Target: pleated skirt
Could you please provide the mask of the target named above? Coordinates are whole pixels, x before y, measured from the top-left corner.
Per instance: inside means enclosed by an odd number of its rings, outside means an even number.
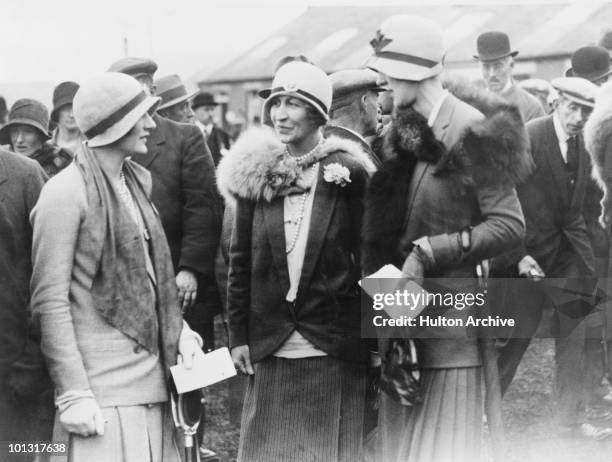
[[[483,428],[484,394],[481,367],[468,367],[470,368],[422,369],[424,402],[412,407],[405,407],[382,392],[379,414],[379,462],[476,462],[480,460]]]
[[[238,462],[309,462],[358,461],[361,456],[363,416],[365,396],[365,365],[339,360],[329,357],[319,357],[296,359],[270,357],[255,364],[255,374],[249,378],[243,410],[238,458]]]
[[[100,408],[106,422],[104,436],[86,437],[67,433],[56,418],[53,441],[68,441],[68,456],[51,458],[52,462],[180,462],[181,458],[175,438],[174,426],[169,403],[159,403],[157,404]]]

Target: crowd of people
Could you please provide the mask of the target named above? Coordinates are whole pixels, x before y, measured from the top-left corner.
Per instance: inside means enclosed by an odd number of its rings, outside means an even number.
[[[597,439],[612,437],[612,429],[591,424],[585,416],[594,382],[606,381],[611,372],[606,311],[573,315],[549,307],[544,281],[565,279],[588,299],[601,281],[607,287],[610,259],[612,156],[612,109],[611,58],[607,48],[587,44],[573,53],[569,70],[549,82],[535,78],[518,83],[512,76],[516,54],[506,33],[485,30],[474,44],[482,81],[461,80],[445,69],[443,34],[435,23],[419,16],[400,15],[387,18],[370,42],[372,53],[362,69],[343,69],[329,75],[303,55],[283,57],[276,63],[271,87],[262,91],[261,125],[248,128],[235,141],[215,122],[217,103],[211,92],[190,92],[176,73],[155,80],[156,62],[127,56],[85,83],[61,82],[55,89],[51,114],[42,102],[26,98],[15,101],[0,132],[0,300],[1,337],[0,364],[0,441],[68,441],[68,461],[181,461],[170,404],[169,368],[180,362],[189,369],[197,352],[215,349],[215,316],[222,314],[235,369],[247,377],[245,389],[229,388],[243,404],[238,461],[390,461],[435,462],[481,460],[485,425],[495,425],[484,395],[506,393],[528,346],[546,317],[555,341],[555,396],[558,434]],[[404,277],[424,286],[428,278],[444,278],[450,291],[475,294],[487,278],[522,279],[526,284],[501,284],[488,298],[495,311],[520,321],[521,331],[496,340],[492,367],[477,337],[441,327],[429,336],[406,328],[376,340],[363,337],[364,305],[358,281],[391,263]],[[214,452],[201,446],[201,460],[214,460]],[[451,316],[460,320],[471,314],[458,308]],[[612,404],[612,386],[599,399]]]

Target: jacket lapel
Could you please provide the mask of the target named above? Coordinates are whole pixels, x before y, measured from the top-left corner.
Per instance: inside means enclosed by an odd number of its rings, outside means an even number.
[[[553,118],[551,116],[547,126],[547,141],[548,149],[546,152],[546,159],[553,177],[557,185],[556,191],[561,200],[561,204],[565,205],[569,204],[569,196],[567,176],[563,159],[559,146],[559,141],[554,128]]]
[[[289,280],[286,252],[286,245],[284,219],[284,197],[277,197],[270,203],[262,203],[262,206],[266,231],[271,249],[273,261],[277,269],[279,277],[279,282],[284,294],[288,293],[290,285]]]
[[[297,295],[299,300],[306,293],[306,289],[309,285],[319,258],[332,217],[334,214],[339,186],[324,180],[324,167],[331,162],[330,157],[333,158],[336,156],[331,156],[320,163],[315,194],[312,207],[311,218],[304,260]]]

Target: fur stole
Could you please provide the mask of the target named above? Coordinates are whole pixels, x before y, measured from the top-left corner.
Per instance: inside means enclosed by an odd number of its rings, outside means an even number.
[[[453,182],[458,194],[465,194],[468,190],[488,186],[512,186],[525,180],[534,167],[529,151],[529,143],[523,120],[518,108],[484,90],[447,81],[446,88],[458,98],[482,112],[485,117],[468,128],[460,141],[449,150],[435,136],[424,117],[411,108],[396,110],[390,126],[383,137],[382,152],[378,153],[383,162],[371,180],[366,198],[363,233],[363,269],[366,275],[372,273],[385,264],[392,263],[400,267],[403,262],[397,250],[404,226],[404,218],[407,208],[410,183],[417,162],[422,161],[435,165],[435,175],[447,177]]]
[[[605,194],[601,202],[602,208],[602,222],[604,216],[608,216],[612,207],[604,170],[606,159],[606,155],[612,155],[612,82],[603,85],[596,100],[595,107],[586,124],[584,130],[584,135],[586,148],[591,158],[593,167],[591,174]]]
[[[266,127],[250,128],[241,135],[226,155],[222,158],[217,170],[217,180],[218,188],[227,203],[233,204],[237,198],[253,201],[265,200],[269,202],[279,195],[278,183],[290,183],[296,178],[301,168],[296,162],[286,156],[285,145],[278,140],[273,130]],[[342,152],[347,154],[367,171],[372,174],[375,168],[367,153],[356,142],[333,135],[325,139],[314,160],[321,161],[333,153]]]

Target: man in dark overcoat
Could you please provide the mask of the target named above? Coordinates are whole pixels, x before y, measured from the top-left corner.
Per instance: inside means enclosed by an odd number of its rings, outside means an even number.
[[[542,278],[568,278],[572,284],[587,282],[584,278],[594,275],[594,257],[583,213],[584,198],[589,178],[590,166],[582,135],[582,129],[593,108],[597,87],[586,79],[575,77],[555,78],[551,83],[559,94],[554,114],[533,120],[527,124],[535,170],[528,180],[518,188],[527,226],[524,247],[517,252],[517,275],[538,280]],[[558,312],[554,319],[556,342],[556,389],[558,421],[562,431],[574,428],[581,432],[585,421],[585,369],[585,325],[575,313],[568,316]],[[530,342],[530,335],[536,331],[548,298],[543,296],[543,291],[535,291],[530,300],[523,298],[515,313],[520,319],[521,332],[513,338],[501,349],[499,360],[502,392],[508,387],[522,356]]]
[[[152,199],[159,212],[170,249],[175,269],[180,302],[190,326],[203,337],[205,349],[211,348],[215,345],[212,323],[213,316],[221,311],[214,275],[214,261],[220,236],[221,216],[219,197],[216,191],[215,170],[211,156],[200,130],[193,125],[181,124],[154,114],[155,126],[147,140],[147,154],[132,156],[134,160],[151,171],[153,183]],[[108,71],[120,72],[133,76],[143,84],[143,88],[151,94],[156,93],[152,78],[158,66],[152,60],[137,58],[123,58],[113,64]]]
[[[29,297],[29,282],[31,274],[31,248],[32,232],[29,222],[29,214],[37,200],[41,189],[46,179],[46,175],[38,163],[19,154],[0,150],[0,324],[2,328],[0,334],[0,441],[47,441],[51,439],[54,413],[52,387],[37,340],[30,322]],[[13,461],[7,454],[0,453],[0,460]],[[32,460],[19,457],[19,461]]]
[[[195,115],[196,124],[202,131],[205,137],[215,165],[216,167],[224,154],[222,153],[230,148],[230,138],[229,134],[215,123],[214,118],[214,113],[218,105],[211,93],[205,92],[201,92],[193,98],[192,105],[192,109]]]

